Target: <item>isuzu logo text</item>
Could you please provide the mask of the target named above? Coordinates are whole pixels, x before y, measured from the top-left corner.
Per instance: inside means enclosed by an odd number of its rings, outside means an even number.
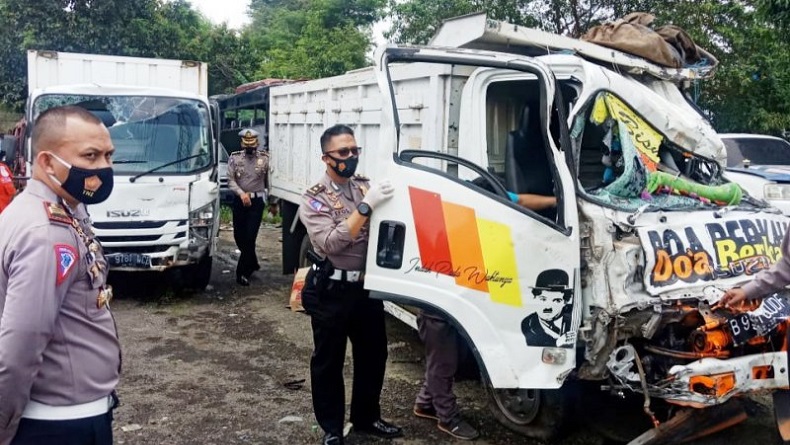
[[[111,210],[107,211],[107,218],[130,217],[141,217],[150,215],[150,210],[146,209],[132,209],[128,210]]]

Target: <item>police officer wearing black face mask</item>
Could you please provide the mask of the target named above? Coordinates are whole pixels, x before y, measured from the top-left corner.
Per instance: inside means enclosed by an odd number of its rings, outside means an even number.
[[[249,286],[249,278],[253,272],[260,269],[255,249],[256,240],[262,219],[265,203],[269,194],[269,154],[259,150],[259,133],[251,129],[244,129],[239,132],[242,150],[234,152],[230,155],[228,162],[228,186],[236,195],[232,204],[233,216],[234,238],[240,253],[236,271],[237,283],[243,286]]]
[[[325,259],[308,273],[302,295],[305,310],[310,315],[315,349],[311,361],[312,398],[316,419],[325,433],[322,445],[342,445],[345,413],[345,398],[343,368],[346,355],[346,343],[350,339],[353,348],[354,370],[350,417],[354,431],[386,438],[402,436],[401,428],[381,419],[380,400],[387,358],[387,344],[382,301],[370,299],[364,287],[364,268],[369,239],[369,218],[373,211],[393,196],[394,189],[387,180],[371,185],[367,178],[355,174],[361,151],[350,127],[336,125],[327,129],[321,137],[322,160],[327,166],[326,174],[306,192],[299,210],[299,217],[306,228],[315,252]]]
[[[109,196],[113,187],[112,155],[114,150],[109,133],[100,120],[84,109],[76,107],[56,107],[43,112],[35,121],[32,132],[33,176],[25,189],[0,216],[0,445],[48,445],[54,443],[77,445],[112,445],[112,412],[117,400],[114,393],[120,374],[120,345],[109,305],[111,290],[107,283],[108,266],[101,246],[94,237],[85,204],[99,203]]]

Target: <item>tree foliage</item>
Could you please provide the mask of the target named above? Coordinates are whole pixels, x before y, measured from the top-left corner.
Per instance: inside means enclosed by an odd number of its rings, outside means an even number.
[[[395,41],[422,44],[426,43],[445,19],[462,14],[485,11],[490,18],[577,37],[593,26],[638,11],[649,12],[657,16],[656,24],[675,24],[686,30],[700,46],[706,49],[720,60],[720,68],[713,79],[695,84],[693,88],[702,109],[706,110],[718,131],[737,131],[776,134],[782,135],[790,130],[790,45],[784,34],[790,29],[790,0],[519,0],[440,0],[433,2],[421,0],[390,0],[388,7],[393,21],[388,34]]]
[[[251,80],[257,64],[248,60],[249,41],[223,25],[214,26],[185,0],[102,0],[0,0],[0,73],[0,102],[20,109],[26,96],[26,50],[33,49],[145,57],[198,60],[209,64],[209,90],[211,94],[230,90],[238,84]]]
[[[447,18],[484,10],[491,18],[577,37],[593,26],[638,10],[656,14],[656,24],[675,24],[687,30],[698,44],[718,57],[721,65],[715,78],[692,86],[699,103],[720,131],[742,131],[781,134],[790,128],[790,48],[785,35],[790,29],[790,0],[249,0],[250,25],[240,32],[223,25],[215,26],[193,9],[188,0],[0,0],[0,103],[20,109],[26,97],[26,49],[42,49],[103,54],[199,60],[209,63],[209,94],[229,92],[239,84],[265,77],[316,78],[339,74],[369,64],[366,56],[372,48],[371,26],[386,15],[393,25],[386,35],[393,41],[425,44]]]
[[[317,78],[340,74],[346,71],[364,66],[367,62],[365,56],[371,46],[370,26],[382,16],[384,0],[252,0],[250,7],[253,21],[247,32],[255,46],[261,61],[257,71],[258,77],[299,78]]]

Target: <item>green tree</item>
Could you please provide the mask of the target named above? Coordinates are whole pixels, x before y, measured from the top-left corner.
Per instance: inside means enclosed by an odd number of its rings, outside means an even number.
[[[240,83],[250,80],[259,63],[248,39],[225,26],[213,26],[185,0],[104,0],[100,2],[92,0],[0,0],[0,74],[0,102],[20,110],[26,96],[26,50],[34,49],[159,58],[200,60],[209,63],[209,94],[227,92]]]
[[[572,36],[579,36],[592,26],[638,11],[646,11],[656,15],[656,25],[675,24],[686,30],[700,46],[712,53],[721,62],[715,78],[693,85],[701,108],[706,110],[718,131],[737,131],[782,134],[790,128],[790,47],[784,34],[789,29],[790,3],[786,0],[539,0],[439,0],[435,3],[422,0],[391,1],[388,7],[394,22],[388,36],[399,42],[426,43],[444,19],[461,14],[484,11],[492,18]]]
[[[251,0],[250,9],[253,20],[247,32],[251,41],[258,51],[261,62],[256,77],[304,78],[314,78],[331,76],[364,66],[367,62],[365,55],[371,47],[370,27],[381,17],[385,0]]]

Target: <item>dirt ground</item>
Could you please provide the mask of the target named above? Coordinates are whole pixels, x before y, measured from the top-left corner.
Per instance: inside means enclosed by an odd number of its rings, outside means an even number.
[[[312,346],[309,318],[287,308],[292,277],[280,274],[280,229],[270,225],[262,226],[258,244],[262,267],[253,277],[250,288],[236,286],[234,270],[236,255],[230,230],[221,230],[220,251],[215,259],[211,284],[205,292],[174,296],[160,274],[111,274],[116,296],[113,306],[123,347],[123,374],[119,389],[122,404],[115,414],[115,443],[120,444],[204,445],[247,444],[318,444],[322,436],[312,414],[308,367]],[[431,422],[412,417],[411,408],[423,374],[422,347],[414,331],[390,317],[388,324],[390,354],[382,400],[383,417],[403,427],[406,437],[391,442],[396,445],[455,443]],[[508,431],[494,420],[488,409],[484,390],[478,381],[461,381],[456,389],[464,416],[482,432],[478,444],[529,444],[536,443]],[[763,397],[748,405],[749,420],[723,432],[692,443],[705,444],[778,443],[768,399]],[[608,442],[585,428],[570,429],[560,444],[602,445]],[[352,433],[347,439],[348,444],[385,444],[390,442]],[[350,358],[346,365],[347,384],[351,376]]]

